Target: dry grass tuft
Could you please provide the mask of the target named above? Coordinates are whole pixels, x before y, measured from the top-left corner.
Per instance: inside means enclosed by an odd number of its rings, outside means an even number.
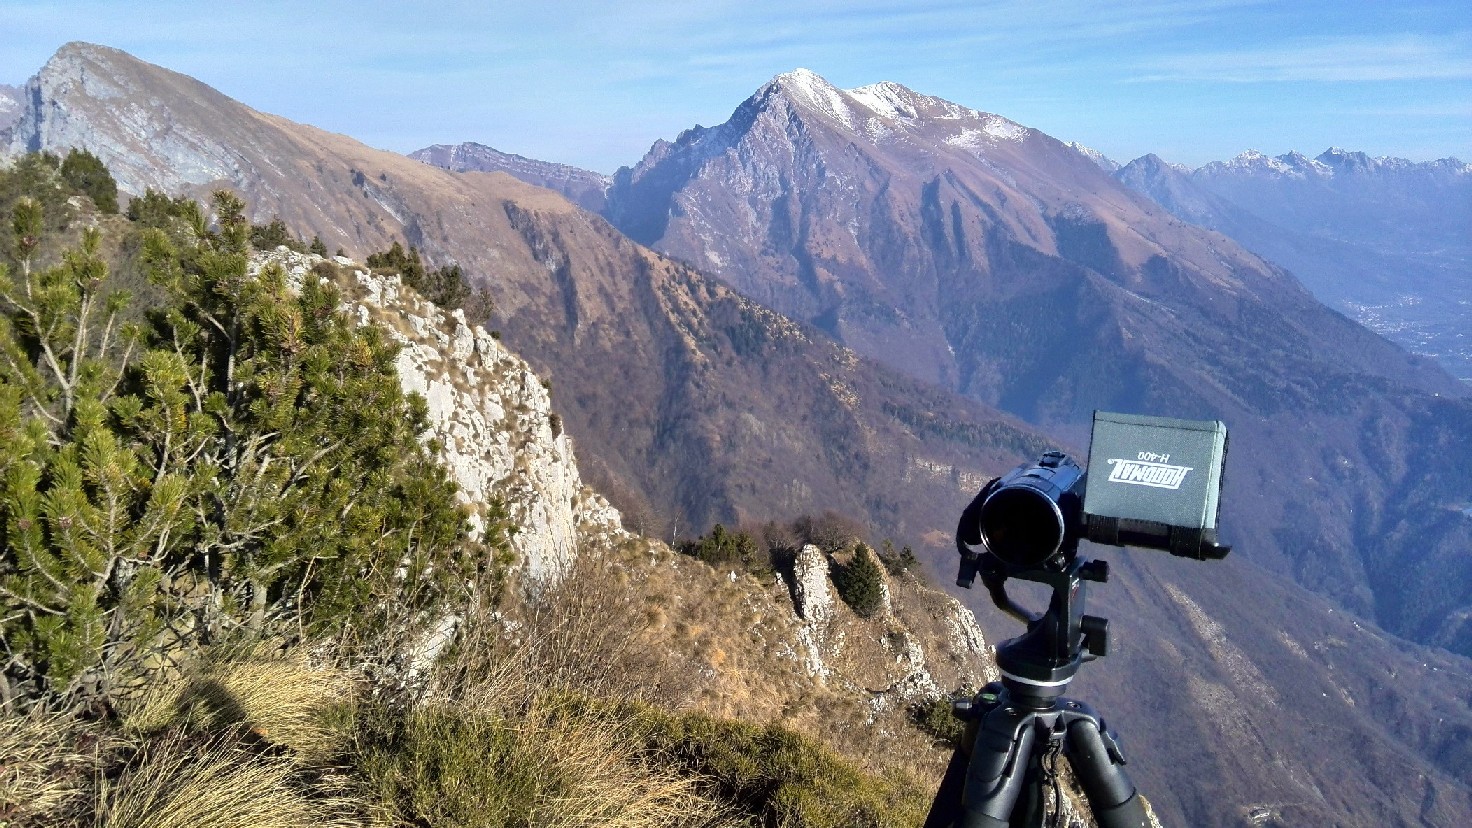
[[[103,735],[77,723],[74,717],[37,710],[25,716],[0,709],[0,826],[54,825],[86,805],[94,774],[102,764],[111,744]]]
[[[106,784],[98,800],[97,823],[112,828],[299,828],[310,825],[319,828],[344,828],[358,823],[352,818],[356,803],[315,787],[298,777],[299,766],[288,757],[263,755],[245,750],[228,740],[208,740],[177,735],[158,741],[143,751],[116,782]]]
[[[359,763],[379,793],[380,803],[397,823],[478,828],[525,825],[543,828],[693,828],[726,824],[727,809],[700,793],[698,779],[650,759],[644,739],[630,729],[627,718],[589,708],[582,697],[562,696],[535,689],[507,672],[480,687],[480,698],[423,703],[363,748]]]
[[[288,748],[305,762],[328,757],[341,750],[346,737],[334,718],[353,697],[353,686],[344,674],[331,670],[313,668],[302,651],[275,656],[260,648],[236,660],[212,659],[196,665],[177,681],[157,684],[145,692],[125,722],[126,730],[146,735],[177,727],[192,731],[221,731],[234,728],[244,729],[251,739]]]
[[[455,660],[441,667],[442,694],[470,698],[507,690],[496,686],[513,673],[535,690],[566,691],[612,700],[656,702],[675,710],[689,703],[702,681],[698,665],[686,654],[665,648],[649,633],[663,621],[657,613],[652,614],[641,589],[629,581],[628,564],[613,550],[590,548],[581,551],[570,572],[556,585],[540,585],[522,606],[511,608],[506,616],[472,618],[463,626]],[[492,684],[490,691],[475,686],[487,682]]]

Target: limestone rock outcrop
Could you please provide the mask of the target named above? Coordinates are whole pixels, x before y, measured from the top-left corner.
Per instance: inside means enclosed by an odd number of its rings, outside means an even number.
[[[790,650],[808,676],[828,686],[844,686],[867,694],[871,718],[919,701],[932,699],[963,686],[975,688],[998,677],[991,652],[971,611],[958,601],[920,583],[913,575],[883,576],[884,608],[869,619],[862,618],[840,602],[830,582],[829,556],[815,545],[805,545],[796,555],[787,581],[798,623]]]
[[[525,363],[480,326],[468,324],[461,310],[446,312],[404,286],[398,275],[380,275],[344,257],[333,259],[343,297],[343,309],[364,325],[376,325],[401,347],[396,364],[403,390],[421,395],[427,402],[432,431],[425,437],[437,440],[448,472],[459,487],[459,498],[469,508],[474,532],[483,533],[493,505],[499,502],[516,530],[509,538],[523,578],[535,581],[554,579],[567,570],[582,544],[616,542],[626,537],[618,511],[602,496],[583,484],[576,463],[572,438],[562,431],[546,386]],[[308,278],[321,278],[312,268],[324,258],[280,248],[254,258],[253,273],[271,261],[282,266],[295,286]]]

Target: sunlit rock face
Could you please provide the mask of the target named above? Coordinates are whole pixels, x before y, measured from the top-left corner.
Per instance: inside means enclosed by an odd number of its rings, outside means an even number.
[[[499,501],[516,529],[510,539],[524,577],[539,582],[565,573],[583,543],[617,541],[624,536],[619,513],[600,495],[582,484],[570,437],[562,431],[547,389],[535,373],[482,327],[469,325],[460,310],[446,312],[404,287],[397,275],[378,275],[344,257],[334,260],[344,274],[344,310],[365,325],[376,325],[401,346],[396,365],[403,390],[425,398],[432,430],[425,437],[441,445],[441,456],[469,511],[475,533],[482,536],[490,509]],[[311,267],[324,259],[280,248],[256,258],[256,269],[270,261],[283,265],[294,284],[315,276]]]

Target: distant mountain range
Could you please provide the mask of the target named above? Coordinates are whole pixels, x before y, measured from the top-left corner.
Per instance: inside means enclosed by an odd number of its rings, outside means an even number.
[[[411,157],[442,168],[458,172],[482,171],[487,172],[504,172],[525,182],[557,191],[582,208],[594,212],[600,212],[606,204],[606,191],[610,183],[609,177],[574,167],[529,159],[519,155],[503,153],[479,143],[463,143],[456,145],[435,145],[410,153]]]
[[[1252,250],[1288,268],[1323,301],[1414,352],[1434,356],[1455,375],[1472,383],[1472,186],[1472,166],[1450,158],[1423,164],[1331,148],[1313,160],[1295,152],[1273,158],[1253,151],[1193,171],[1169,165],[1152,155],[1135,160],[1115,174],[1121,181],[1150,196],[1181,219],[1222,232]]]
[[[832,507],[925,548],[949,571],[945,543],[957,512],[984,478],[1051,445],[1079,448],[1093,407],[1224,418],[1233,432],[1225,502],[1237,553],[1215,566],[1111,549],[1115,580],[1095,588],[1095,610],[1113,617],[1118,645],[1107,661],[1086,668],[1075,687],[1126,732],[1135,776],[1170,824],[1244,826],[1259,809],[1281,824],[1450,825],[1472,808],[1472,716],[1465,697],[1472,661],[1384,634],[1342,607],[1417,639],[1470,653],[1468,543],[1472,472],[1447,459],[1472,455],[1472,406],[1455,380],[1317,304],[1289,274],[1222,235],[1184,222],[1115,179],[1095,160],[1037,131],[891,84],[839,91],[811,72],[788,73],[759,89],[723,126],[689,131],[615,176],[600,218],[550,191],[500,175],[451,172],[249,109],[202,84],[100,46],[68,44],[31,81],[9,150],[87,148],[101,156],[130,193],[237,188],[262,220],[278,214],[297,232],[361,254],[403,238],[438,263],[459,262],[495,296],[494,328],[553,384],[553,404],[578,442],[585,473],[637,523],[693,535],[716,521],[762,520]],[[585,182],[573,171],[493,152],[474,154],[494,170]],[[1293,584],[1288,575],[1341,602],[1339,607]],[[982,612],[988,632],[1018,632]]]
[[[1312,160],[1296,151],[1275,157],[1249,150],[1232,159],[1194,169],[1146,154],[1124,166],[1091,148],[1072,141],[1068,145],[1129,186],[1151,197],[1182,220],[1218,231],[1293,273],[1320,300],[1414,353],[1435,358],[1456,377],[1472,384],[1472,253],[1465,228],[1472,225],[1472,166],[1452,157],[1423,163],[1331,148]],[[558,191],[586,209],[602,211],[610,178],[589,171],[504,154],[478,143],[430,146],[411,156],[456,171],[498,171]]]

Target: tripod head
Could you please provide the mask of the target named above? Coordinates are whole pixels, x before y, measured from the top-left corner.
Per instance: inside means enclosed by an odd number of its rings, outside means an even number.
[[[1005,685],[1017,701],[1045,707],[1062,694],[1082,663],[1108,654],[1108,619],[1084,614],[1087,581],[1107,581],[1108,563],[1080,557],[1077,552],[1081,506],[1077,490],[1083,487],[1083,471],[1062,452],[1048,452],[1033,467],[1023,466],[985,486],[963,513],[957,529],[956,546],[961,558],[957,584],[969,589],[979,575],[995,606],[1028,626],[1025,633],[998,646],[997,661]],[[1047,610],[1036,614],[1014,601],[1006,592],[1006,581],[1011,578],[1045,584],[1052,590]],[[986,551],[981,554],[970,547],[980,544]]]

